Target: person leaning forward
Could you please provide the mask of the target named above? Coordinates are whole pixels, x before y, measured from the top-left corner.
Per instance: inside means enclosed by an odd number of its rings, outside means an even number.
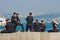
[[[14,23],[13,23],[8,19],[6,19],[6,23],[5,27],[3,31],[0,32],[3,33],[11,33],[16,31],[16,27]]]
[[[24,31],[24,26],[23,25],[20,21],[19,17],[19,13],[16,14],[17,20],[17,25],[18,25],[22,27],[22,31]]]

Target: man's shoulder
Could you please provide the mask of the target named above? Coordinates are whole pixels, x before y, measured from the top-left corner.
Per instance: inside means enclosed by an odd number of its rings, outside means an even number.
[[[14,17],[16,16],[11,16]]]

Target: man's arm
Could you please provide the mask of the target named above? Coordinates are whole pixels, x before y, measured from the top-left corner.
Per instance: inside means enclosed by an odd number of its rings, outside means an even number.
[[[8,28],[8,24],[7,26],[6,24],[4,29],[6,32],[6,28]]]
[[[26,19],[27,22],[28,18],[28,16]]]
[[[54,26],[58,29],[59,29],[57,25]]]
[[[32,18],[32,22],[34,20],[33,16]]]
[[[18,16],[17,18],[17,22],[20,22],[20,20]]]

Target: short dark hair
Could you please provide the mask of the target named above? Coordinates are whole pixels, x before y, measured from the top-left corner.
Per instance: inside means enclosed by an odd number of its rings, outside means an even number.
[[[15,14],[18,15],[19,15],[19,13]]]
[[[41,22],[44,22],[44,20],[41,20]]]
[[[38,20],[39,19],[35,20],[38,21]]]
[[[13,12],[13,14],[16,14],[16,12]]]
[[[32,15],[32,12],[30,12],[29,15]]]
[[[9,19],[4,20],[7,21],[11,19]]]

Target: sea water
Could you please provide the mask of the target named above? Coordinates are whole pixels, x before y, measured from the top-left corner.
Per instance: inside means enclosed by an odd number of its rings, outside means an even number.
[[[46,23],[46,27],[45,32],[49,32],[47,31],[54,28],[53,27],[51,23]],[[22,30],[22,27],[21,26],[17,26],[16,30]],[[24,30],[26,30],[26,23],[25,22],[21,24],[25,25],[24,26]],[[4,26],[0,26],[0,30],[3,30],[4,28]],[[58,25],[59,31],[60,33],[60,22]]]

